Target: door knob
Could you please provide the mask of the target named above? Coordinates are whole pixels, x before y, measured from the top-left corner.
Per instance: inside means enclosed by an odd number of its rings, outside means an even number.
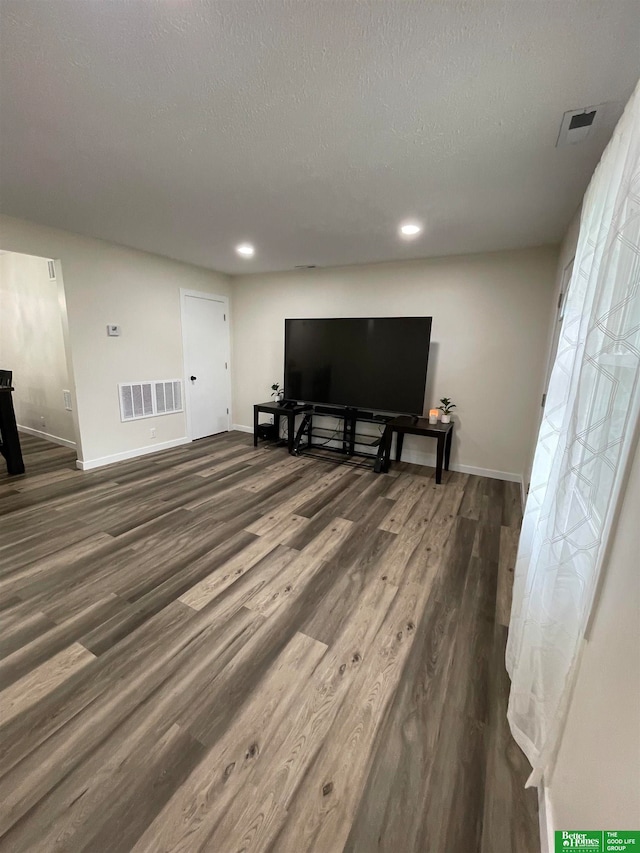
[[[193,381],[194,381],[198,378],[197,377],[192,375],[191,377],[190,375],[190,380]]]

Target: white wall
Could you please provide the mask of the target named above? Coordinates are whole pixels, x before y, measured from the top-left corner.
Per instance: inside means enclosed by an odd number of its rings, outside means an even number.
[[[548,819],[552,829],[582,829],[637,830],[640,826],[640,475],[640,445],[635,455],[589,638],[584,645],[577,681],[552,780],[546,792]]]
[[[548,321],[557,257],[555,246],[524,250],[406,262],[246,276],[233,279],[234,422],[245,427],[252,423],[252,404],[269,398],[271,383],[282,380],[284,318],[291,317],[387,316],[420,315],[433,316],[432,342],[427,387],[426,409],[436,404],[441,396],[449,396],[458,404],[452,467],[489,472],[519,481],[525,471],[534,437],[539,401],[537,397],[545,364]],[[406,437],[404,459],[433,464],[434,448],[422,438]]]
[[[21,426],[74,446],[76,438],[72,413],[64,408],[63,391],[70,388],[63,334],[63,327],[57,281],[50,280],[47,259],[4,251],[0,256],[0,367],[12,370],[15,389],[13,399],[17,422]]]
[[[87,464],[122,454],[143,452],[154,443],[150,438],[150,425],[156,428],[158,446],[184,439],[186,434],[184,413],[180,413],[126,423],[120,422],[117,383],[122,381],[183,378],[180,312],[180,287],[229,296],[230,284],[227,276],[153,255],[3,216],[0,220],[0,249],[58,259],[64,282],[80,435],[79,458]],[[106,327],[110,323],[121,324],[122,337],[107,338]]]

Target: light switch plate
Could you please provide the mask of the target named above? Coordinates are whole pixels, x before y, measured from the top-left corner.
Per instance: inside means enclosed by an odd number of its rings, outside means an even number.
[[[108,336],[120,336],[121,330],[120,325],[108,324],[107,329]]]

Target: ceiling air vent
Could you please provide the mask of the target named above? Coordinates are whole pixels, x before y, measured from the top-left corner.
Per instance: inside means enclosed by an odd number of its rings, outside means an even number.
[[[49,280],[56,280],[55,262],[52,260],[47,260]]]
[[[293,268],[296,269],[313,269],[317,268],[317,265],[313,264],[307,265],[302,264],[304,265],[297,265]]]
[[[612,109],[616,104],[606,103],[565,112],[562,121],[556,144],[556,147],[576,144],[584,141],[591,136],[593,131],[603,123],[603,119],[611,117]]]

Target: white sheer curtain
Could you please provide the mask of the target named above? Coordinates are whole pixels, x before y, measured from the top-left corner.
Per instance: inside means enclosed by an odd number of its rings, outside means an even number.
[[[517,561],[506,664],[512,680],[508,714],[511,731],[534,768],[528,784],[537,785],[552,765],[576,674],[579,655],[635,433],[640,421],[640,83],[623,115],[593,177],[584,200],[577,251],[556,360],[551,375],[543,421],[540,428]]]

